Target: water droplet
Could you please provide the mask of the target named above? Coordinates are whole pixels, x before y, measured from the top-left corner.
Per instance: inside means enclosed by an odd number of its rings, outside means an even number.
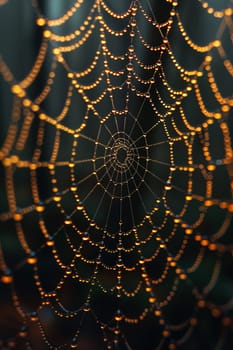
[[[91,310],[90,304],[89,303],[85,303],[83,306],[83,311],[88,312]]]
[[[7,284],[8,284],[12,283],[13,279],[13,277],[10,269],[7,269],[7,271],[6,269],[1,277],[1,279],[2,283]]]
[[[76,209],[80,211],[83,210],[84,207],[82,202],[79,202],[79,203],[76,208],[78,208]]]
[[[167,181],[164,187],[165,191],[166,189],[167,191],[172,189],[172,186],[170,181]]]
[[[16,209],[18,210],[13,214],[13,219],[18,222],[22,220],[23,219],[23,215],[20,209]]]
[[[22,326],[19,331],[18,335],[20,336],[18,337],[22,337],[22,338],[27,336],[27,327],[26,326]]]
[[[35,210],[40,213],[44,211],[45,210],[45,206],[43,202],[41,201],[37,203],[35,207]]]
[[[82,236],[83,241],[88,241],[89,239],[89,233],[88,232],[84,232]]]
[[[66,216],[65,221],[64,219],[64,224],[67,225],[71,225],[72,223],[72,218],[71,220],[70,216]]]
[[[33,322],[38,320],[38,316],[37,312],[33,311],[34,312],[31,312],[30,316],[30,320],[33,321]]]
[[[32,264],[30,265],[36,264],[37,260],[36,253],[32,251],[28,256],[26,260],[28,264]]]

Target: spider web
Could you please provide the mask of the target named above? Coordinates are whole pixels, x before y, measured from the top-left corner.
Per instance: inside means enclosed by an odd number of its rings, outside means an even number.
[[[232,124],[230,113],[233,105],[232,92],[232,1],[221,2],[194,0],[188,2],[136,0],[94,0],[60,1],[56,3],[33,0],[21,4],[34,24],[27,43],[24,37],[21,59],[15,59],[13,33],[10,44],[3,46],[0,58],[1,86],[4,96],[1,109],[4,119],[1,134],[1,241],[0,259],[1,281],[1,349],[170,349],[183,348],[228,349],[232,327],[232,281],[229,273],[232,256],[232,216],[233,210]],[[13,0],[0,1],[0,11],[6,31],[12,26],[11,15],[19,8]],[[31,42],[38,44],[37,52],[29,58]]]

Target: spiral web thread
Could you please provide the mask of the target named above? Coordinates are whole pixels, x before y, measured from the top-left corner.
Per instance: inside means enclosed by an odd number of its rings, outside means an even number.
[[[49,17],[38,0],[32,0],[31,5],[40,39],[40,46],[33,64],[24,78],[19,80],[2,54],[0,62],[4,90],[10,96],[11,116],[3,116],[8,124],[0,149],[2,185],[1,192],[3,206],[0,216],[2,228],[0,258],[2,301],[8,305],[7,312],[11,325],[1,317],[2,348],[37,349],[163,349],[188,348],[203,325],[203,319],[217,329],[214,339],[216,348],[224,348],[232,325],[232,285],[228,292],[223,284],[225,260],[230,259],[232,252],[231,239],[233,204],[232,132],[230,114],[233,103],[231,87],[233,71],[231,45],[233,30],[231,1],[218,4],[222,8],[213,8],[210,1],[193,0],[189,2],[136,0],[115,2],[110,0],[67,1],[65,12],[55,19]],[[190,26],[187,18],[197,15],[197,26]],[[143,345],[140,335],[151,337],[150,345]],[[9,0],[0,2],[2,11],[12,4]],[[204,27],[198,20],[202,15]]]

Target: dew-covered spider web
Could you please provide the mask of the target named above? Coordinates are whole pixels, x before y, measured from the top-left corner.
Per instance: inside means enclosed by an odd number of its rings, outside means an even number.
[[[0,349],[47,349],[116,350],[231,349],[232,329],[233,282],[230,274],[232,266],[233,164],[232,94],[233,58],[232,42],[233,38],[232,1],[120,0],[0,0],[1,45],[0,70],[1,105],[0,158],[1,162],[0,215],[1,226],[0,245]]]

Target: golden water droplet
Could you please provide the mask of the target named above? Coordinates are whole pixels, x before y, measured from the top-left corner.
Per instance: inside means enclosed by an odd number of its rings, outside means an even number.
[[[115,316],[115,320],[117,321],[121,321],[123,318],[123,316],[121,310],[118,309]]]
[[[22,103],[24,107],[29,107],[31,104],[31,100],[29,99],[24,99]]]
[[[205,307],[206,304],[204,300],[199,300],[197,304],[198,307],[201,308]]]
[[[43,202],[39,203],[35,206],[35,210],[40,213],[44,211],[45,209],[45,207],[43,203],[41,203]]]
[[[155,303],[156,299],[155,297],[150,297],[149,299],[149,303]]]
[[[89,304],[90,303],[85,303],[83,307],[83,311],[88,312],[92,309],[91,308]]]
[[[82,237],[83,241],[88,241],[89,240],[89,236],[88,232],[84,232]]]
[[[53,163],[49,163],[48,165],[48,169],[51,170],[55,169],[55,165]]]
[[[133,71],[134,68],[132,63],[129,63],[126,67],[126,68],[129,72]]]
[[[226,105],[222,105],[221,108],[222,111],[224,112],[228,112],[230,110],[230,106]]]
[[[162,313],[161,310],[157,309],[154,311],[155,316],[161,316]]]
[[[101,241],[99,244],[99,249],[103,250],[104,248],[105,250],[105,245],[104,241]]]
[[[71,343],[70,347],[73,349],[77,349],[78,348],[78,344],[76,343]]]
[[[207,207],[209,207],[213,205],[213,201],[209,199],[208,199],[204,201],[204,205]]]
[[[77,258],[80,258],[82,255],[80,251],[77,251],[75,255]]]
[[[47,241],[46,240],[46,245],[49,246],[53,246],[54,245],[54,241],[52,237],[49,237]]]
[[[134,51],[134,47],[135,46],[131,45],[128,47],[128,51],[131,53],[135,52]]]
[[[62,198],[60,194],[57,194],[53,196],[53,200],[56,202],[62,201],[61,200]]]
[[[118,259],[117,266],[118,267],[122,267],[123,265],[123,263],[122,259]]]
[[[115,328],[114,330],[114,334],[117,335],[121,334],[120,333],[120,329],[119,328]]]
[[[13,279],[13,277],[10,270],[8,268],[1,277],[1,279],[2,283],[7,284],[8,284],[12,283]]]
[[[46,29],[43,33],[44,38],[50,38],[52,33],[50,32],[52,31],[47,30]]]
[[[175,217],[174,220],[175,223],[179,223],[181,220],[181,218],[179,217]]]
[[[20,97],[24,97],[26,94],[24,90],[22,89],[20,85],[15,84],[15,86],[14,84],[11,88],[12,93],[13,93],[18,96]]]
[[[202,241],[201,239],[201,245],[204,246],[204,247],[209,245],[209,241],[207,239],[203,239]]]
[[[207,169],[210,171],[214,171],[216,168],[217,167],[213,164],[211,164],[207,166]]]
[[[167,191],[172,189],[172,186],[170,182],[168,180],[164,187],[165,191],[166,189]]]
[[[27,336],[27,328],[24,326],[23,325],[19,331],[18,336],[19,334],[19,337],[23,338]]]
[[[224,14],[227,16],[231,16],[233,13],[233,9],[231,8],[227,8],[224,10]]]
[[[219,40],[214,40],[213,45],[213,46],[217,48],[221,46],[221,41]]]
[[[72,220],[68,215],[64,221],[64,224],[67,225],[71,225],[72,224]]]
[[[179,277],[181,278],[179,279],[185,280],[187,277],[187,275],[183,273],[181,273]]]
[[[37,312],[32,312],[30,315],[30,320],[33,321],[37,321],[38,320],[38,316]]]
[[[32,264],[30,265],[36,264],[37,260],[36,254],[33,252],[31,252],[29,256],[28,256],[26,260],[28,264]]]
[[[84,207],[82,203],[81,202],[77,205],[76,209],[77,207],[77,210],[81,211],[82,209],[83,211]]]
[[[13,215],[13,219],[18,222],[19,220],[20,222],[23,218],[23,214],[22,213],[18,211],[19,212],[15,212]]]
[[[68,275],[71,275],[72,274],[72,270],[69,266],[66,271],[67,276]]]
[[[216,244],[212,243],[210,243],[208,247],[210,251],[215,251],[217,248]]]
[[[72,340],[70,345],[71,349],[77,349],[78,347],[78,340],[75,336]]]
[[[160,319],[159,322],[160,325],[164,325],[165,323],[164,319]]]
[[[162,333],[164,337],[169,337],[170,335],[170,331],[168,330],[164,330]]]
[[[7,157],[5,159],[4,158],[2,162],[5,167],[7,167],[11,166],[12,162],[11,158]]]
[[[122,286],[120,282],[118,282],[116,286],[117,290],[121,290],[122,288]]]
[[[74,183],[70,186],[70,190],[73,192],[77,191],[77,185],[78,184]]]
[[[202,237],[201,235],[196,235],[195,238],[196,241],[201,241]]]
[[[185,234],[190,235],[193,233],[193,229],[191,228],[186,228],[185,230]]]
[[[233,210],[233,203],[229,203],[231,204],[228,204],[227,208],[229,212],[231,212],[232,214]]]
[[[36,20],[36,24],[39,26],[43,26],[47,23],[46,22],[45,18],[39,18]]]

